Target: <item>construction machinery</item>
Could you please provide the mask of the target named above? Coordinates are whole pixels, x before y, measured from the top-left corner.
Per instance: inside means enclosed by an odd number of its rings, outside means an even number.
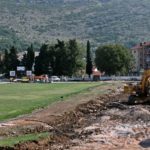
[[[141,81],[140,82],[135,84],[136,83],[129,83],[129,84],[124,86],[124,92],[128,94],[130,94],[128,101],[129,104],[134,104],[139,102],[143,102],[149,100],[150,100],[150,69],[146,69],[143,74],[142,77]]]

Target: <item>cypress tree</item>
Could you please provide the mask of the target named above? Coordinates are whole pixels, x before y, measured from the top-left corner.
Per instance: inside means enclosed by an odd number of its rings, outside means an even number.
[[[15,46],[11,47],[10,52],[8,56],[9,62],[9,71],[12,70],[16,70],[18,65],[19,65],[19,63],[17,55],[17,51],[15,47],[13,47]]]
[[[25,53],[24,52],[23,57],[21,61],[22,65],[26,67],[27,63],[27,54]]]
[[[4,65],[3,68],[4,66],[3,70],[4,68],[4,73],[6,73],[6,75],[9,71],[9,61],[8,50],[5,50],[4,55],[4,60],[3,61]]]
[[[35,59],[35,74],[37,75],[48,74],[49,72],[49,60],[48,45],[47,44],[43,44],[40,49],[39,57],[38,55]]]
[[[34,61],[34,56],[35,58],[33,47],[31,43],[31,46],[27,49],[26,62],[26,69],[28,70],[32,70],[32,68]]]
[[[90,48],[90,43],[91,42],[87,41],[87,51],[86,64],[86,72],[89,76],[89,79],[92,73],[92,68],[93,68],[91,55]]]

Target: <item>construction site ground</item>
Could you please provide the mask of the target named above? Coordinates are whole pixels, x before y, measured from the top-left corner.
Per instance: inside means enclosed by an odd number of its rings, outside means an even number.
[[[61,101],[53,104],[44,109],[38,110],[34,112],[30,115],[23,116],[4,122],[0,122],[0,138],[1,140],[7,137],[14,137],[33,133],[37,133],[48,132],[48,136],[44,138],[37,140],[19,143],[11,147],[6,146],[0,147],[0,149],[7,149],[36,150],[34,149],[41,150],[141,150],[150,149],[150,102],[142,104],[130,105],[127,104],[128,97],[129,96],[123,93],[123,83],[118,82],[114,82],[111,84],[107,84],[102,87],[98,87],[91,89],[87,92],[70,97],[65,101]]]

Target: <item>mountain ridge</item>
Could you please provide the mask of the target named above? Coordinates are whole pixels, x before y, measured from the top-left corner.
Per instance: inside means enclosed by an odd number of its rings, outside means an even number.
[[[59,38],[65,40],[71,38],[75,38],[80,40],[84,42],[90,40],[93,46],[97,46],[101,44],[116,43],[123,44],[130,47],[142,41],[150,41],[150,19],[150,0],[144,0],[143,1],[137,0],[81,0],[16,0],[8,0],[10,1],[1,0],[0,7],[0,49],[7,48],[11,45],[14,45],[20,49],[23,49],[32,43],[38,45],[47,41],[54,41]]]

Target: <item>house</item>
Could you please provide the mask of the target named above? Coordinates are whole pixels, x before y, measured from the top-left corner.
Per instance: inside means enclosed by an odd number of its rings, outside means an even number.
[[[27,51],[22,51],[24,52],[20,52],[17,54],[18,60],[20,60],[21,61],[23,57],[24,54],[27,54]],[[35,57],[39,56],[39,52],[37,51],[34,52]]]
[[[142,43],[141,43],[132,48],[131,51],[135,60],[134,66],[132,71],[136,73],[138,73],[142,70],[145,69],[150,68],[150,42],[144,42]]]
[[[93,77],[94,82],[95,81],[99,81],[101,76],[101,72],[95,67],[94,66],[92,75]]]

